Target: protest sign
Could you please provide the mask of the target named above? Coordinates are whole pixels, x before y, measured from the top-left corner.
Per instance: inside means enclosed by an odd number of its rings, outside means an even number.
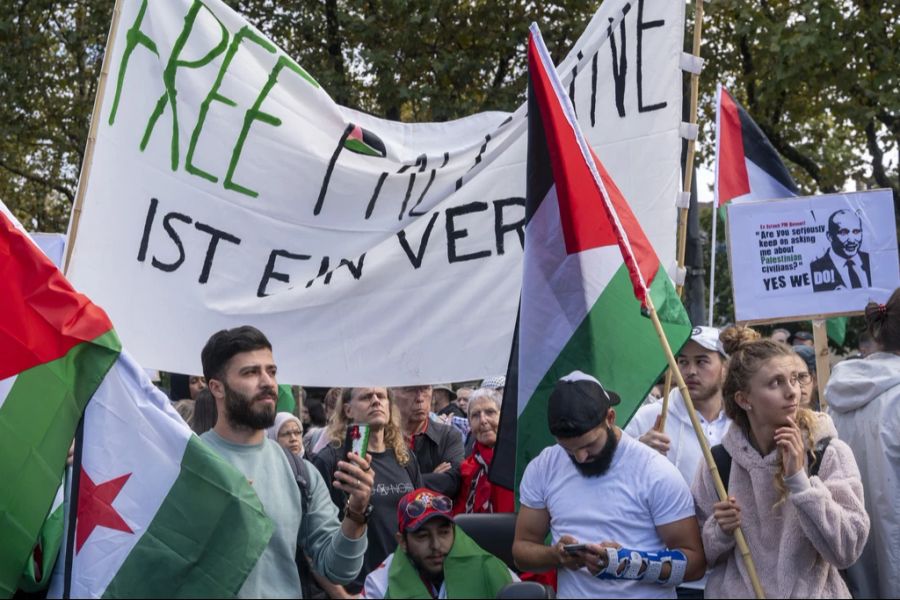
[[[860,313],[868,301],[884,302],[900,283],[900,271],[892,196],[889,190],[870,191],[728,205],[729,257],[732,275],[736,321],[744,323],[792,321]]]
[[[68,277],[107,310],[122,339],[144,366],[179,372],[199,373],[199,350],[213,331],[243,324],[258,326],[273,342],[282,381],[307,385],[406,384],[472,379],[506,370],[521,281],[527,131],[524,105],[514,113],[487,112],[450,122],[409,124],[383,120],[336,105],[313,77],[220,0],[125,0],[111,46],[109,77],[101,103],[89,179],[81,182],[84,202],[74,234]],[[683,2],[605,1],[559,68],[588,140],[621,187],[667,270],[674,263],[675,205],[680,180]]]

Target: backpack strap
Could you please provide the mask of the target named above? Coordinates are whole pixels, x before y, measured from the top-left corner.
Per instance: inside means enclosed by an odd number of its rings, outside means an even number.
[[[301,495],[301,504],[303,518],[307,515],[311,500],[311,481],[307,462],[301,457],[295,455],[283,447],[285,453]],[[301,584],[302,598],[308,598],[313,596],[313,582],[312,571],[303,549],[298,546],[295,556],[295,560]],[[301,520],[301,529],[305,526]]]
[[[808,453],[808,459],[812,457],[814,461],[810,460],[809,464],[811,465],[810,472],[810,477],[818,475],[824,455],[832,439],[831,437],[822,438],[817,445],[814,453]]]
[[[717,470],[718,470],[727,493],[729,487],[732,458],[723,445],[719,444],[712,447],[711,451]]]
[[[304,515],[307,513],[311,498],[311,481],[306,461],[302,457],[296,456],[287,449],[283,448],[289,464],[291,468],[301,494],[301,504]]]

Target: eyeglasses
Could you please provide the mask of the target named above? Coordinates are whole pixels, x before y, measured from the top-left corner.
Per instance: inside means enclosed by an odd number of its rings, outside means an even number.
[[[797,375],[797,381],[802,384],[807,384],[811,382],[812,380],[812,375],[809,373],[800,373],[798,374]]]
[[[435,510],[442,513],[448,513],[452,511],[453,503],[449,498],[442,496],[422,495],[407,505],[405,510],[407,515],[412,518],[416,518],[425,513],[426,509],[430,506]]]

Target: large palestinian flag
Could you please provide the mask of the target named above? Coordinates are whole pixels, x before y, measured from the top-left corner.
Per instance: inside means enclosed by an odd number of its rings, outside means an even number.
[[[795,196],[799,194],[798,188],[773,145],[745,110],[722,85],[718,83],[716,98],[716,150],[714,195],[716,207],[721,207],[730,202],[742,202],[771,200]],[[843,343],[846,332],[846,318],[834,318],[827,321],[828,336],[839,344]]]
[[[52,520],[40,531],[58,493],[68,449],[84,414],[80,469],[76,459],[72,494],[77,513],[74,530],[71,588],[72,597],[161,596],[235,596],[269,540],[273,528],[248,482],[195,436],[122,347],[105,313],[76,291],[8,216],[0,210],[0,482],[0,596],[12,596],[21,575],[34,580],[32,550],[39,541],[47,539]],[[42,560],[42,571],[50,567]]]
[[[592,374],[623,399],[617,409],[617,423],[625,425],[667,364],[652,322],[641,311],[649,295],[664,323],[670,344],[677,350],[688,339],[692,326],[669,278],[621,192],[584,141],[572,107],[534,24],[529,41],[528,160],[524,270],[519,317],[505,393],[499,465],[496,454],[490,478],[499,484],[514,488],[509,450],[512,444],[511,430],[516,429],[515,485],[528,462],[554,441],[547,427],[547,400],[556,380],[576,369]]]

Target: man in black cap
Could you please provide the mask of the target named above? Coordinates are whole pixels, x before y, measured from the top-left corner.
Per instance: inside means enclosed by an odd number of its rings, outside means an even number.
[[[558,444],[547,448],[527,466],[520,487],[521,508],[517,520],[513,554],[519,569],[539,572],[559,568],[558,596],[567,598],[638,597],[675,598],[675,587],[684,580],[696,580],[704,574],[706,565],[693,502],[689,488],[677,469],[661,455],[615,427],[615,407],[619,402],[618,394],[604,389],[600,381],[577,370],[557,382],[548,402],[548,425]],[[549,531],[553,545],[543,543]]]

